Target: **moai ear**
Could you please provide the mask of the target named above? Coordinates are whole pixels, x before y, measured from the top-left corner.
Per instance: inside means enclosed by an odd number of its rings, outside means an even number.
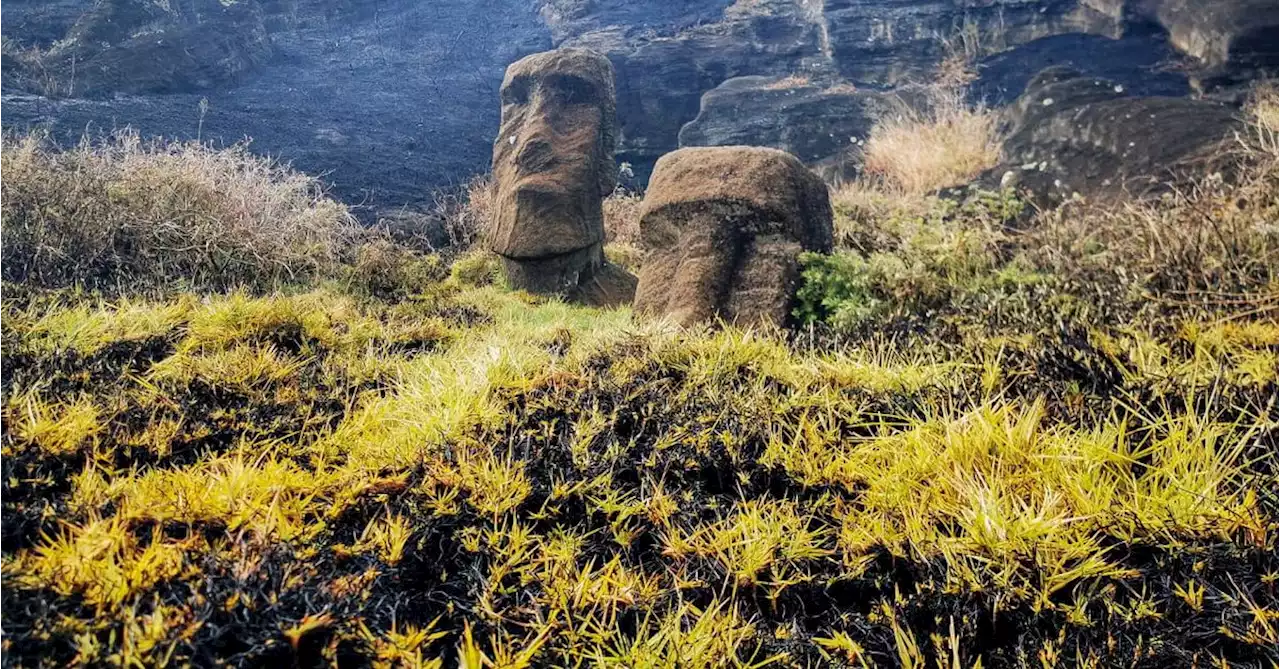
[[[602,166],[600,177],[600,191],[602,196],[606,197],[613,193],[618,184],[618,167],[615,157],[619,133],[617,110],[615,76],[612,64],[605,60],[606,67],[603,67],[605,81],[602,87],[601,112],[602,116],[600,146],[600,162]]]

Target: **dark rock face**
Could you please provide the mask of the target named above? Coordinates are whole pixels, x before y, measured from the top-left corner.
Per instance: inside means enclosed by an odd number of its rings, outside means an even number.
[[[252,136],[255,150],[285,158],[306,171],[326,174],[343,200],[374,209],[430,202],[432,189],[460,183],[486,168],[500,119],[495,97],[506,65],[528,54],[561,46],[590,48],[606,55],[616,68],[620,140],[617,159],[631,163],[641,185],[656,158],[678,147],[681,129],[692,122],[690,143],[761,142],[810,155],[839,106],[853,101],[803,94],[812,101],[777,100],[779,116],[818,115],[809,137],[778,138],[775,130],[730,129],[720,112],[736,94],[725,82],[739,77],[807,77],[819,88],[850,81],[860,92],[889,92],[912,80],[925,81],[958,32],[981,37],[986,46],[1012,50],[990,60],[974,94],[994,102],[1016,98],[1031,75],[1046,65],[1065,63],[1145,94],[1180,94],[1184,78],[1152,66],[1169,55],[1193,59],[1194,85],[1213,91],[1276,68],[1276,11],[1263,0],[643,0],[235,0],[8,0],[3,7],[4,128],[16,130],[47,125],[62,141],[128,124],[145,136],[196,138],[227,144]],[[745,118],[759,124],[771,112],[754,104]]]
[[[878,117],[903,105],[897,95],[858,89],[849,84],[822,86],[807,81],[761,77],[741,77],[727,81],[703,96],[699,116],[682,128],[679,137],[680,147],[749,145],[776,148],[792,154],[830,179],[852,177],[861,146]]]
[[[92,2],[85,0],[9,0],[0,5],[0,10],[3,14],[3,33],[6,39],[14,40],[23,46],[47,49],[55,42],[66,37],[74,25],[92,8]]]
[[[599,28],[566,39],[564,44],[591,48],[607,55],[617,67],[619,116],[623,130],[619,158],[636,165],[643,174],[660,155],[676,148],[680,128],[698,115],[702,94],[730,78],[750,74],[779,76],[826,68],[822,45],[823,28],[820,17],[794,0],[755,0],[749,3],[734,3],[723,10],[717,21],[697,24],[671,34],[646,28],[617,25]],[[684,5],[703,8],[702,13],[727,4],[722,0],[692,0]],[[606,8],[627,4],[619,0],[598,3]],[[565,28],[552,24],[553,33]]]
[[[1096,35],[1075,33],[1041,38],[981,60],[977,65],[978,78],[969,85],[970,99],[992,106],[1003,106],[1012,102],[1020,96],[1033,76],[1050,66],[1065,66],[1080,72],[1082,76],[1102,78],[1123,86],[1135,95],[1187,96],[1191,91],[1186,74],[1170,67],[1179,57],[1163,35],[1147,33],[1133,34],[1117,39]]]
[[[78,74],[92,86],[83,94],[114,93],[160,93],[202,90],[234,82],[265,62],[270,55],[271,47],[259,7],[248,3],[224,3],[217,0],[200,0],[186,4],[174,4],[159,17],[152,17],[156,4],[147,0],[100,0],[98,7],[107,9],[104,16],[93,11],[74,26],[70,36],[84,53],[79,57],[81,64]],[[97,50],[94,42],[100,42],[106,46]],[[129,25],[130,20],[139,20],[135,25]]]
[[[636,310],[666,316],[683,325],[719,319],[744,326],[787,323],[800,271],[798,257],[802,251],[830,251],[832,244],[832,212],[826,185],[793,156],[774,149],[750,147],[683,148],[658,160],[641,212],[641,235],[645,253],[635,298]]]
[[[230,144],[250,138],[255,152],[277,156],[308,172],[326,175],[335,193],[371,222],[377,209],[397,209],[406,204],[431,204],[433,190],[461,183],[489,166],[500,115],[498,92],[506,66],[526,54],[551,48],[550,33],[527,0],[469,0],[465,2],[423,2],[400,0],[370,3],[341,0],[239,0],[238,5],[258,5],[270,32],[271,58],[231,83],[196,92],[138,95],[117,92],[97,98],[50,98],[28,94],[5,81],[2,119],[6,129],[49,128],[60,143],[73,144],[87,129],[94,134],[129,125],[145,135]],[[40,1],[7,0],[3,6],[5,35],[23,24],[37,34],[55,33],[67,21],[43,11]],[[78,0],[79,15],[92,8],[92,2]],[[207,113],[200,114],[201,98],[208,100]]]
[[[1181,51],[1197,59],[1206,69],[1205,78],[1231,78],[1235,75],[1250,74],[1259,69],[1274,72],[1277,63],[1278,33],[1280,26],[1276,4],[1267,0],[1150,0],[1139,5],[1139,12],[1154,19],[1167,30],[1171,42]]]
[[[223,3],[218,0],[200,0],[164,5],[148,0],[98,0],[68,28],[65,37],[40,50],[9,59],[6,83],[51,94],[73,97],[97,97],[117,93],[136,94],[192,92],[234,82],[266,61],[272,50],[260,9],[255,3]]]
[[[1124,194],[1141,196],[1176,183],[1193,168],[1202,174],[1221,146],[1241,125],[1235,110],[1221,103],[1183,98],[1129,95],[1124,87],[1107,80],[1081,76],[1071,69],[1062,67],[1045,69],[1030,82],[1025,93],[1005,111],[1010,133],[1004,145],[1002,163],[978,181],[987,185],[1015,185],[1029,192],[1038,202],[1049,204],[1077,195],[1099,200]]]
[[[541,15],[552,29],[554,40],[566,40],[595,31],[617,27],[632,27],[650,37],[668,36],[701,24],[718,22],[722,17],[725,9],[734,4],[735,0],[676,0],[664,2],[621,0],[542,0]]]
[[[823,4],[824,19],[827,25],[830,53],[841,75],[857,83],[897,84],[905,80],[927,78],[933,67],[946,53],[944,41],[964,29],[1002,46],[1010,47],[1046,36],[1072,32],[1094,33],[1116,36],[1123,32],[1119,18],[1097,10],[1090,3],[1071,0],[991,0],[971,4],[957,0],[937,2],[885,2],[881,0],[825,0]]]

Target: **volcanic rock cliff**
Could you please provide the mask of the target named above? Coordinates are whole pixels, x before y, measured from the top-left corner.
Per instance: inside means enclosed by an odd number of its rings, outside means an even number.
[[[10,0],[3,5],[3,121],[5,128],[47,127],[63,140],[128,124],[143,134],[229,143],[252,137],[254,149],[290,160],[301,169],[328,174],[338,194],[353,203],[385,208],[428,201],[433,188],[455,184],[486,168],[498,122],[497,90],[505,65],[528,53],[557,46],[583,46],[605,53],[615,64],[621,137],[618,159],[633,164],[642,181],[656,158],[684,144],[753,143],[789,148],[813,164],[837,159],[884,103],[880,95],[925,80],[950,48],[1001,52],[984,62],[973,95],[998,103],[1014,100],[1034,74],[1047,65],[1069,65],[1087,76],[1105,77],[1145,94],[1183,95],[1195,87],[1212,92],[1276,67],[1276,12],[1260,0],[665,0],[167,0]]]

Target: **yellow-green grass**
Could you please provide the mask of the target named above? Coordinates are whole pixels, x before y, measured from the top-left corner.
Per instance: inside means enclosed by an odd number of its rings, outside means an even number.
[[[12,656],[29,665],[44,657],[87,663],[283,662],[364,659],[385,666],[871,666],[957,660],[965,666],[1050,661],[1108,666],[1147,656],[1207,663],[1266,657],[1275,641],[1274,499],[1257,460],[1274,446],[1276,320],[1186,317],[1157,327],[1097,327],[1070,347],[1050,334],[965,334],[962,342],[870,336],[851,347],[729,328],[687,331],[622,310],[591,310],[449,279],[404,302],[385,302],[331,288],[261,297],[232,294],[101,302],[43,297],[7,306],[4,317],[6,377],[4,574]],[[1054,363],[1066,349],[1088,370],[1104,364],[1115,371],[1100,384]],[[992,620],[1020,631],[1003,642],[989,635]]]

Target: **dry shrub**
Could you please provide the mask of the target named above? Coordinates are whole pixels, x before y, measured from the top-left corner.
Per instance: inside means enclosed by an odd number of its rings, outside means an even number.
[[[397,298],[422,290],[425,286],[444,280],[448,274],[448,268],[438,255],[424,254],[375,234],[370,235],[371,239],[355,247],[349,275],[350,279],[349,285],[361,288],[374,296],[386,298]]]
[[[765,90],[785,90],[803,87],[810,85],[811,81],[807,75],[797,74],[792,74],[780,79],[770,82],[762,87]]]
[[[1128,300],[1140,300],[1147,309],[1227,312],[1237,316],[1275,313],[1277,300],[1276,263],[1277,245],[1274,198],[1270,205],[1234,197],[1222,184],[1209,181],[1158,200],[1130,202],[1116,208],[1061,208],[1042,217],[1023,243],[1033,251],[1038,263],[1056,275],[1070,278],[1080,285],[1125,286]]]
[[[5,194],[3,201],[3,278],[52,286],[76,285],[106,290],[175,286],[222,289],[240,286],[259,289],[321,275],[336,267],[343,249],[357,229],[346,207],[326,196],[319,181],[272,160],[250,154],[244,145],[217,150],[195,143],[143,142],[134,132],[122,132],[99,144],[85,140],[71,150],[57,151],[40,136],[4,137],[2,148]]]
[[[1278,297],[1276,255],[1279,247],[1276,222],[1280,217],[1277,127],[1280,123],[1280,107],[1273,83],[1258,88],[1246,110],[1249,129],[1239,135],[1232,156],[1237,162],[1228,177],[1213,172],[1193,184],[1152,199],[1136,200],[1110,206],[1065,207],[1041,216],[1026,245],[1040,250],[1041,262],[1063,276],[1077,277],[1080,282],[1102,282],[1111,277],[1139,292],[1139,297],[1162,309],[1209,308],[1238,315],[1275,314]]]
[[[437,193],[435,197],[435,210],[444,222],[445,231],[449,238],[451,246],[459,250],[465,250],[486,238],[491,227],[494,214],[496,194],[496,186],[490,175],[477,175],[463,189]]]
[[[1000,142],[995,112],[980,106],[970,106],[961,89],[935,88],[924,110],[908,109],[880,120],[869,134],[863,156],[863,174],[884,189],[911,195],[926,193],[967,182],[999,161]]]
[[[638,246],[640,242],[640,212],[643,201],[643,195],[619,189],[603,201],[603,209],[606,244],[619,244]]]
[[[975,21],[967,20],[953,30],[951,35],[940,39],[945,54],[934,72],[934,82],[943,87],[954,88],[966,86],[977,78],[977,62],[983,58],[1006,49],[1005,30],[984,31]]]
[[[832,193],[832,204],[836,214],[834,221],[834,240],[837,247],[867,252],[888,245],[888,240],[898,238],[898,222],[923,220],[942,207],[943,203],[937,196],[922,194],[905,195],[897,192],[887,192],[874,183],[864,179],[860,179],[836,187]]]
[[[1253,97],[1249,108],[1257,125],[1266,133],[1280,134],[1280,82],[1266,82],[1259,85],[1253,93]]]

